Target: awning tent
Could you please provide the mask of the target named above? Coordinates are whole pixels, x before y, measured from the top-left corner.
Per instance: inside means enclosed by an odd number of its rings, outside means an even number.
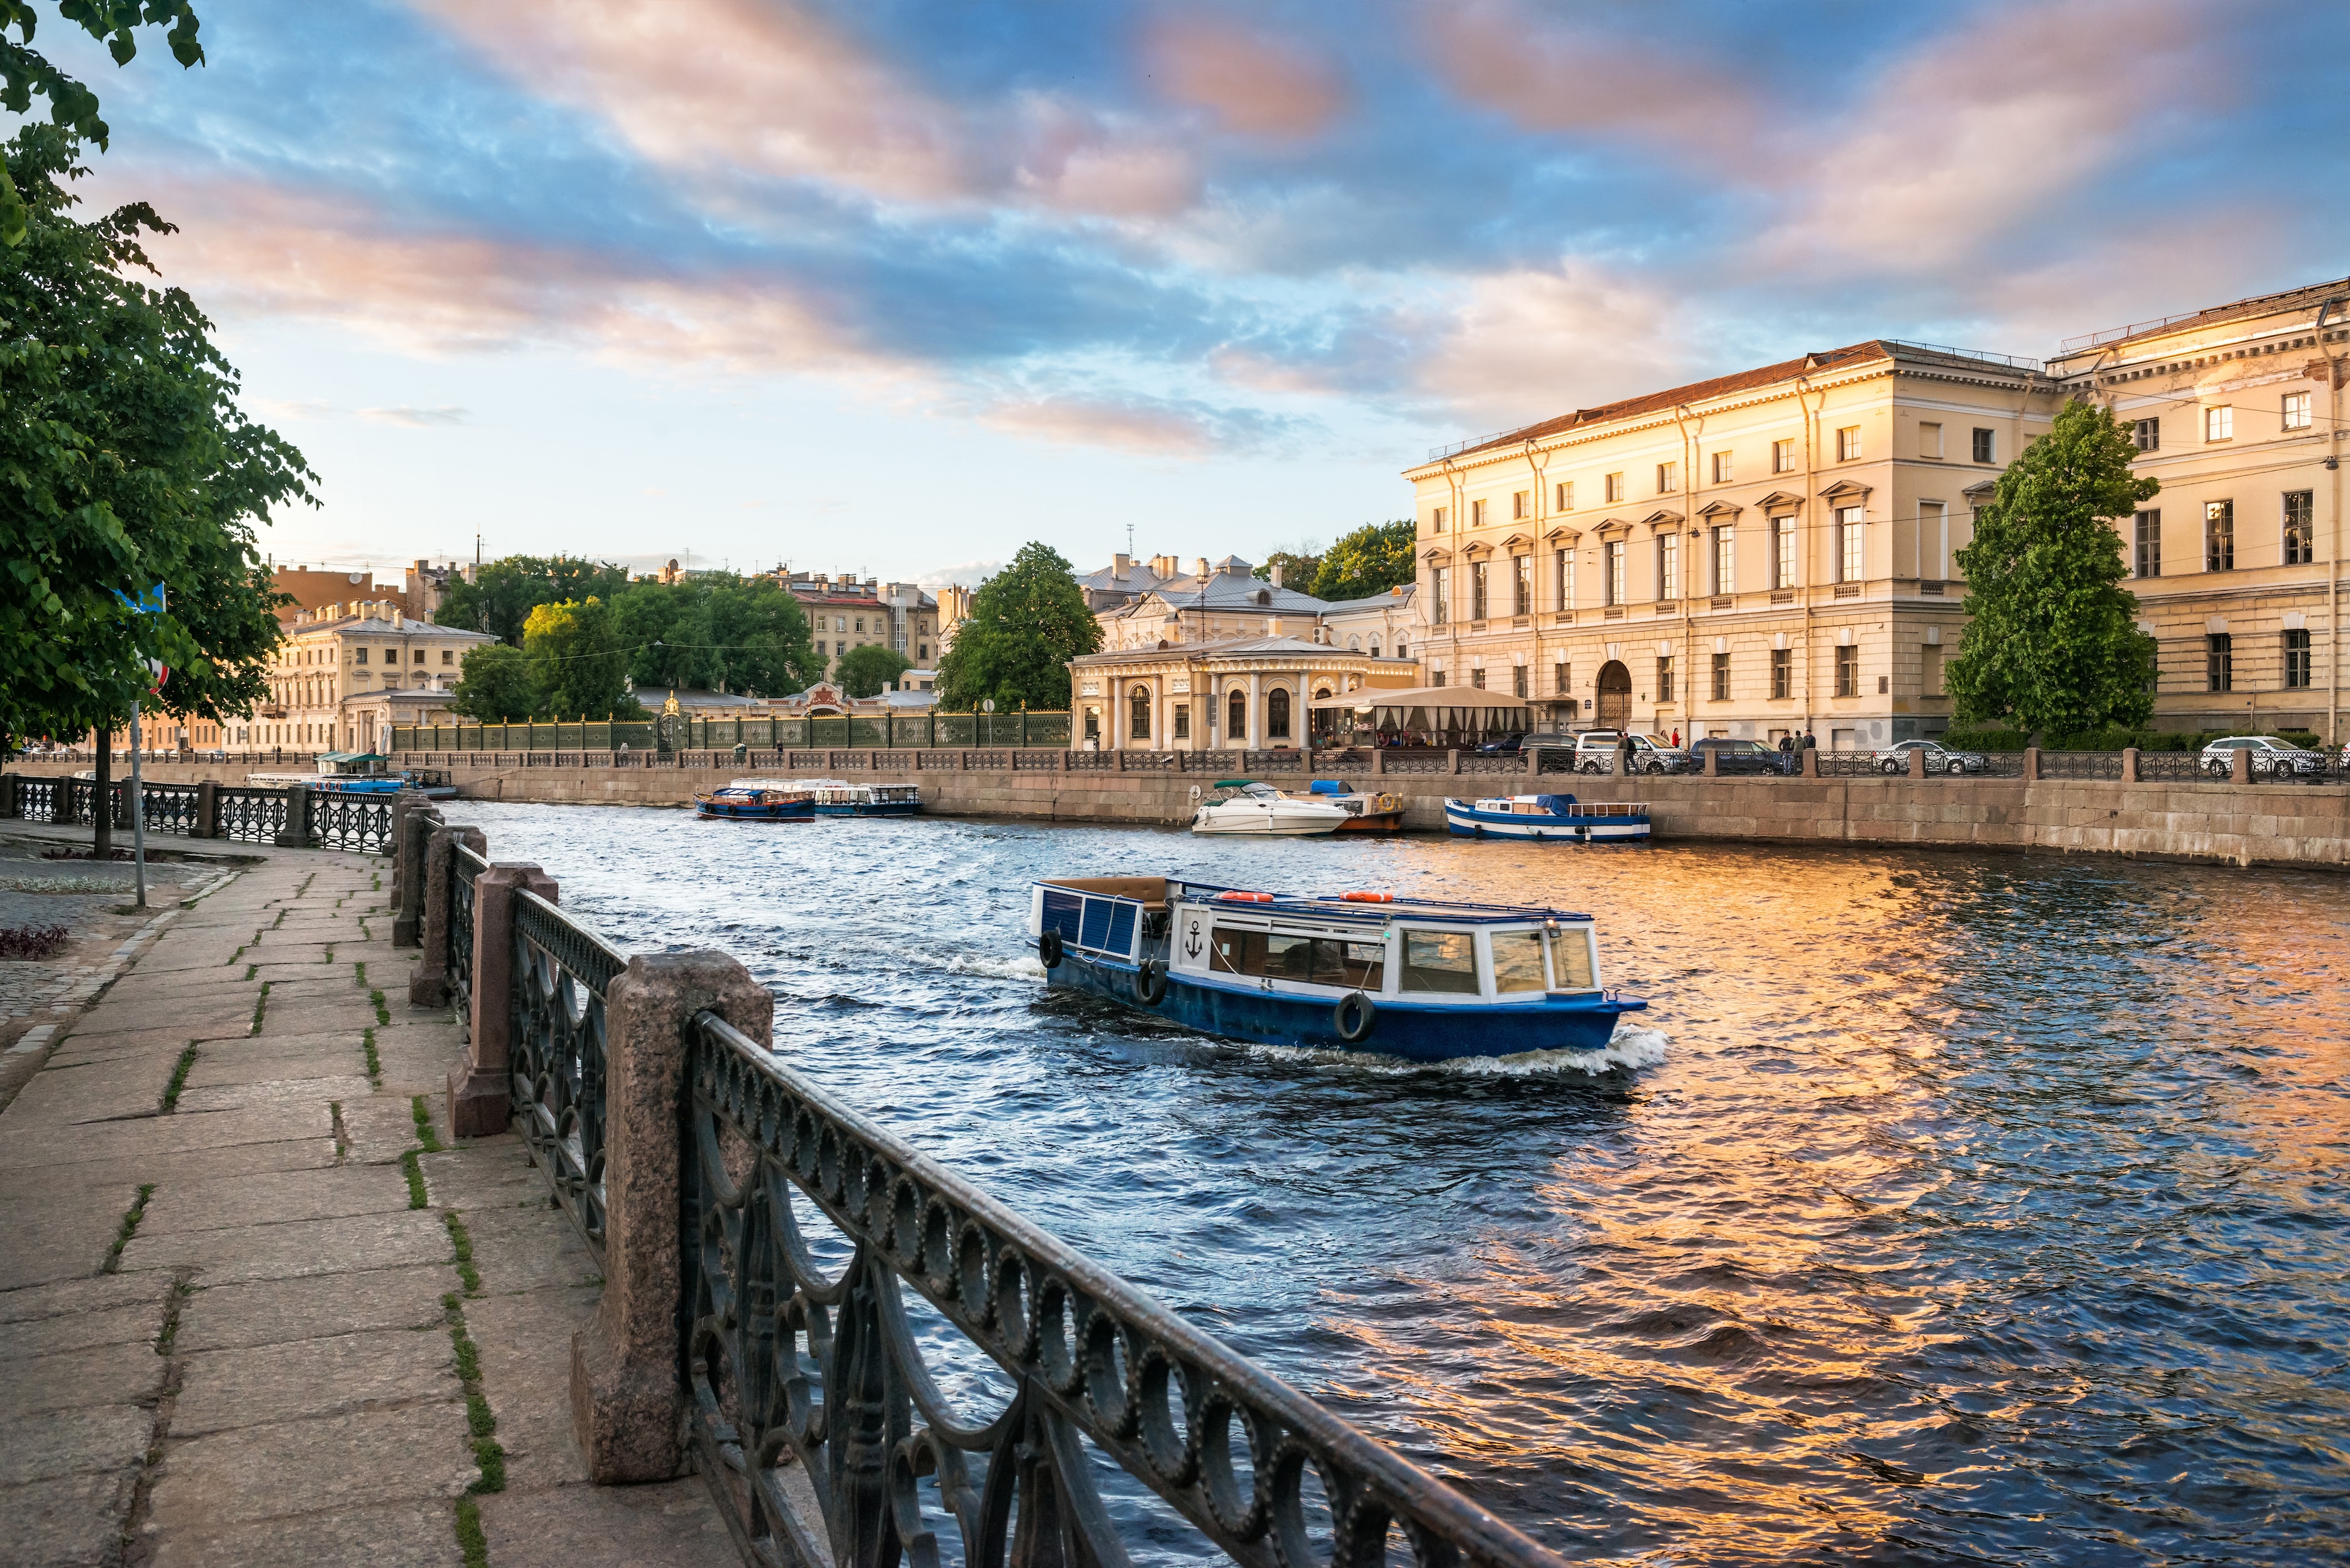
[[[1351,713],[1357,729],[1449,736],[1523,733],[1534,728],[1533,705],[1529,701],[1472,687],[1443,686],[1399,690],[1367,688],[1309,702],[1311,711]]]

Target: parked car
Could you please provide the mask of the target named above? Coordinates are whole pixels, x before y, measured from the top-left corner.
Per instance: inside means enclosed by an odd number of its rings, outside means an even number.
[[[1799,764],[1795,752],[1783,753],[1758,741],[1716,737],[1695,740],[1689,748],[1694,766],[1691,771],[1702,772],[1706,753],[1717,755],[1717,773],[1722,774],[1792,774]]]
[[[1578,732],[1575,737],[1574,771],[1587,774],[1608,773],[1612,768],[1612,755],[1617,749],[1622,736],[1617,732],[1608,730],[1588,730]]]
[[[2231,776],[2233,764],[2232,753],[2239,751],[2250,752],[2250,771],[2253,778],[2318,777],[2326,771],[2326,758],[2322,752],[2299,748],[2273,736],[2226,737],[2207,744],[2200,754],[2199,764],[2207,774],[2219,779]]]
[[[1635,732],[1629,736],[1633,752],[1627,762],[1627,773],[1634,774],[1681,774],[1693,771],[1698,763],[1686,750],[1673,747],[1666,737]],[[1587,774],[1603,774],[1612,772],[1614,753],[1619,749],[1623,737],[1616,732],[1587,732],[1578,736],[1575,764],[1577,771]]]
[[[1983,753],[1952,751],[1933,741],[1914,739],[1878,750],[1875,754],[1882,773],[1889,775],[1904,774],[1909,769],[1909,753],[1918,751],[1925,753],[1924,771],[1928,775],[1977,774],[1984,772],[1988,764]]]
[[[1525,738],[1523,734],[1512,734],[1502,738],[1485,742],[1476,747],[1476,753],[1482,755],[1516,754],[1521,751]]]

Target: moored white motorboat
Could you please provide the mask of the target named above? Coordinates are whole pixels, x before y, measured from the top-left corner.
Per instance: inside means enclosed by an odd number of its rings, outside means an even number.
[[[1351,819],[1352,814],[1340,805],[1310,797],[1294,797],[1261,782],[1233,779],[1219,781],[1197,807],[1190,828],[1194,834],[1304,836],[1332,834]]]
[[[1448,830],[1456,836],[1585,844],[1644,842],[1650,837],[1649,806],[1645,803],[1579,803],[1574,794],[1530,794],[1474,800],[1446,799],[1445,807]]]

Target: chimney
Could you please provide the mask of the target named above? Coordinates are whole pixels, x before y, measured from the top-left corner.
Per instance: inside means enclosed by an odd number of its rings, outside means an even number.
[[[1123,579],[1128,576],[1132,566],[1131,556],[1124,553],[1118,553],[1113,556],[1113,575],[1115,579]]]
[[[1276,563],[1269,566],[1269,581],[1274,587],[1278,588],[1284,587],[1284,569],[1282,564]]]
[[[1209,560],[1205,557],[1197,557],[1196,562],[1196,576],[1201,579],[1207,579],[1211,576]]]
[[[1270,638],[1281,636],[1281,619],[1276,617],[1267,617],[1265,623],[1265,635]]]

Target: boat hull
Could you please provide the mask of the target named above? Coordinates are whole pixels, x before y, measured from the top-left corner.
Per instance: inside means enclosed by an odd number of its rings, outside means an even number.
[[[1445,807],[1448,831],[1453,835],[1481,838],[1502,838],[1549,843],[1599,844],[1646,842],[1650,836],[1650,821],[1647,813],[1555,815],[1484,812],[1458,800],[1447,800]]]
[[[1341,834],[1390,834],[1401,832],[1403,825],[1403,811],[1371,813],[1352,816],[1335,830]]]
[[[1200,807],[1190,830],[1194,834],[1263,836],[1326,836],[1341,829],[1351,819],[1343,810],[1304,803],[1266,807],[1243,803]]]
[[[1154,1006],[1139,1000],[1137,965],[1066,951],[1047,974],[1048,988],[1077,991],[1203,1033],[1263,1044],[1430,1063],[1475,1057],[1499,1057],[1536,1051],[1598,1052],[1608,1044],[1622,1013],[1647,1008],[1644,1001],[1596,994],[1553,997],[1514,1005],[1464,1007],[1379,999],[1368,1035],[1349,1043],[1337,1031],[1335,999],[1289,995],[1240,983],[1221,983],[1178,972],[1165,975],[1165,994]]]
[[[803,802],[771,805],[743,805],[697,800],[697,817],[714,820],[810,822],[816,813],[811,803]]]
[[[850,814],[861,816],[913,816],[920,814],[922,805],[918,802],[883,802],[879,803],[861,803],[851,808]]]

